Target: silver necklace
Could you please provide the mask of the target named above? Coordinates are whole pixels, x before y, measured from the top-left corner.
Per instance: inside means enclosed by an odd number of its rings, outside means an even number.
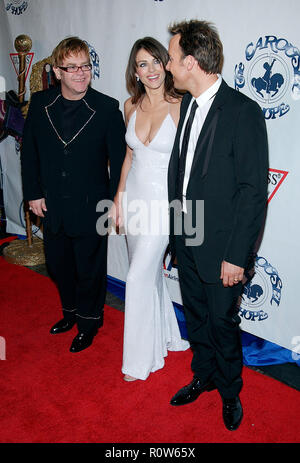
[[[92,115],[90,117],[86,122],[81,128],[73,137],[69,142],[65,142],[59,134],[52,121],[49,115],[48,108],[49,107],[53,105],[61,95],[60,93],[53,102],[49,105],[45,107],[47,116],[51,125],[60,141],[63,143],[64,147],[65,147],[73,141],[81,132],[90,121],[96,112],[96,111],[91,108],[90,107],[87,103],[84,98],[82,99],[88,108],[92,111]]]

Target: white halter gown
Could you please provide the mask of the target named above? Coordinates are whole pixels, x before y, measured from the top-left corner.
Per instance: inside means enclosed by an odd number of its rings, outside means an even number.
[[[127,145],[133,150],[132,164],[127,178],[126,191],[123,201],[124,225],[126,231],[130,265],[126,283],[124,343],[122,372],[144,381],[150,373],[162,368],[168,350],[177,351],[189,349],[189,343],[181,338],[174,310],[168,291],[163,271],[163,258],[168,242],[169,218],[168,211],[167,176],[168,166],[176,131],[174,122],[170,114],[167,115],[153,140],[146,146],[138,138],[135,130],[136,110],[129,120],[126,136]]]

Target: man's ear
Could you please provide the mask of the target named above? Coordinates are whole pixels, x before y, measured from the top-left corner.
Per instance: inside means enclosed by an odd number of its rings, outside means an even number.
[[[53,65],[53,70],[55,74],[57,80],[60,80],[61,78],[61,71],[58,67],[54,66]]]
[[[185,58],[186,62],[186,66],[188,71],[191,71],[195,65],[196,61],[194,57],[191,55],[187,55]]]

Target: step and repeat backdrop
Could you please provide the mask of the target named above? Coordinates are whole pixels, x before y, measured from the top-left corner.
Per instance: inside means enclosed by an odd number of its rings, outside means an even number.
[[[300,5],[299,0],[251,0],[140,0],[38,0],[0,0],[0,92],[17,90],[18,57],[14,45],[15,38],[21,34],[27,34],[32,39],[32,47],[27,56],[26,83],[27,91],[25,99],[30,97],[29,79],[35,64],[48,57],[59,41],[69,35],[76,35],[88,42],[93,66],[92,87],[119,100],[121,108],[128,97],[125,85],[125,71],[131,47],[137,39],[149,35],[159,39],[167,48],[169,39],[167,28],[170,23],[186,19],[205,19],[216,25],[224,46],[225,59],[223,77],[229,85],[246,94],[259,103],[266,119],[269,139],[270,157],[268,212],[264,234],[257,256],[255,277],[245,287],[240,308],[242,329],[291,350],[296,354],[300,353],[300,315],[298,305],[298,262],[300,255],[299,232],[300,223],[299,195],[300,157],[298,138],[300,123],[300,49],[299,23]],[[0,143],[1,166],[2,170],[1,183],[3,188],[8,232],[24,234],[24,225],[20,173],[20,157],[18,140],[10,136]],[[109,240],[109,276],[120,284],[126,281],[128,263],[125,236],[111,236]],[[163,267],[173,301],[181,305],[177,270],[167,257]],[[45,66],[45,83],[50,70]]]

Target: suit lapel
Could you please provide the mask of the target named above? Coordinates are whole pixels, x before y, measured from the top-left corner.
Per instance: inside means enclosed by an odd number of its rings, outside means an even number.
[[[49,105],[45,106],[45,110],[49,121],[52,127],[58,138],[63,144],[65,146],[71,143],[78,136],[93,117],[95,115],[96,111],[90,107],[88,102],[89,98],[90,88],[89,88],[84,98],[82,99],[83,103],[82,108],[79,112],[76,118],[73,132],[70,140],[64,140],[63,136],[62,123],[62,116],[63,118],[61,102],[62,96],[60,92]]]
[[[202,161],[203,166],[201,176],[203,177],[207,173],[210,155],[212,150],[216,127],[221,110],[227,99],[229,87],[223,79],[222,82],[204,122],[203,126],[198,138],[192,165],[190,177],[196,171],[195,167],[198,162]],[[177,178],[179,155],[179,147],[182,128],[190,102],[192,98],[191,94],[187,93],[182,100],[182,106],[180,119],[175,139],[169,166],[169,191],[173,193],[170,196],[171,200],[175,193]],[[209,148],[205,153],[205,156],[201,155],[205,146]]]
[[[191,94],[187,94],[182,103],[182,108],[180,120],[178,126],[178,133],[177,131],[178,139],[178,149],[179,147],[179,142],[181,134],[182,128],[186,115],[188,108],[192,98],[192,96]]]
[[[169,165],[169,190],[175,192],[176,185],[177,181],[178,163],[179,159],[179,149],[180,139],[182,128],[190,102],[192,98],[192,95],[188,93],[183,98],[181,105],[180,118],[176,133],[172,152]]]
[[[226,100],[227,96],[228,86],[223,79],[222,82],[209,111],[207,115],[199,136],[196,147],[191,170],[191,176],[197,163],[202,160],[203,164],[202,176],[206,174],[208,166],[210,156],[215,134],[215,130],[222,107]],[[205,158],[202,154],[204,146],[208,146]]]

